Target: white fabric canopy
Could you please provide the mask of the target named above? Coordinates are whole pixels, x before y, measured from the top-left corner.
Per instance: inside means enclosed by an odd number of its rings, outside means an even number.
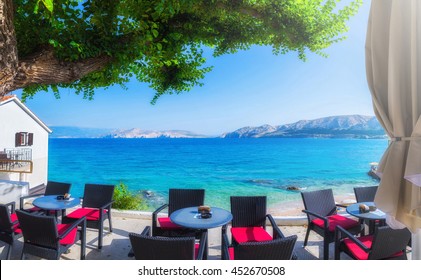
[[[366,40],[366,64],[367,78],[372,97],[375,114],[391,139],[390,144],[379,164],[378,170],[381,180],[375,200],[377,206],[388,214],[388,223],[393,227],[399,227],[406,226],[414,233],[421,228],[421,105],[421,0],[372,0]]]

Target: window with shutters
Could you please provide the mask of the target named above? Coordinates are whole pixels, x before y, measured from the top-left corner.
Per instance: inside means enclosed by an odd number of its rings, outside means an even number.
[[[28,146],[32,146],[33,144],[33,133],[23,132],[19,132],[15,134],[15,146],[17,147]]]

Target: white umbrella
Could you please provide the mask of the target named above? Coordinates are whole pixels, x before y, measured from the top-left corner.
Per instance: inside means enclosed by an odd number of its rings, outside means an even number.
[[[421,0],[372,0],[366,40],[366,64],[367,78],[372,97],[375,114],[391,139],[390,144],[383,156],[377,170],[381,178],[380,185],[375,199],[376,205],[389,215],[387,221],[392,227],[400,227],[407,226],[413,233],[413,258],[421,259],[421,134]]]

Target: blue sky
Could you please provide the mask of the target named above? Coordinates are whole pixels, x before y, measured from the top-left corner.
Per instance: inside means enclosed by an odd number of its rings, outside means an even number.
[[[370,1],[365,1],[359,12],[349,23],[350,30],[345,41],[336,44],[325,50],[329,57],[325,58],[309,53],[306,62],[299,60],[296,53],[274,56],[270,48],[258,47],[232,55],[226,55],[216,58],[209,56],[208,65],[213,65],[214,69],[203,80],[204,86],[195,88],[191,91],[180,95],[162,96],[155,105],[149,104],[154,94],[148,85],[134,81],[127,84],[128,91],[116,86],[106,90],[98,89],[92,101],[86,100],[67,89],[61,89],[61,99],[55,99],[52,93],[42,92],[26,102],[27,106],[49,126],[73,126],[99,128],[139,128],[147,130],[167,130],[174,129],[185,130],[208,135],[217,135],[246,126],[257,126],[265,124],[276,125],[295,122],[304,119],[312,119],[326,116],[355,114],[374,115],[369,91],[366,80],[364,50],[366,30]]]

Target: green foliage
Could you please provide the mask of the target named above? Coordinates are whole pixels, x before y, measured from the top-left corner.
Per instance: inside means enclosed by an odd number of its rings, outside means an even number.
[[[322,55],[325,48],[345,38],[342,34],[347,31],[346,23],[357,11],[363,0],[348,0],[348,5],[340,8],[336,7],[339,0],[168,0],[43,0],[44,5],[38,5],[40,1],[15,0],[16,11],[14,20],[17,34],[19,55],[24,58],[42,47],[49,46],[53,48],[56,56],[62,60],[82,62],[88,58],[107,56],[113,58],[107,67],[70,84],[58,84],[63,88],[71,88],[88,99],[93,98],[95,88],[119,84],[123,85],[133,77],[139,81],[148,83],[156,92],[153,103],[163,94],[179,94],[202,84],[201,79],[213,68],[205,65],[206,61],[201,50],[203,46],[214,48],[214,57],[248,49],[254,45],[272,46],[273,54],[283,54],[290,51],[297,52],[299,58],[305,61],[307,52],[312,52]],[[50,86],[34,85],[24,89],[23,98],[30,97],[40,90],[48,90]],[[32,13],[37,5],[38,13]]]
[[[114,202],[112,206],[113,208],[123,210],[143,210],[147,209],[147,207],[146,203],[140,194],[135,194],[129,191],[128,186],[123,183],[119,183],[119,184],[115,186],[114,194],[113,198]]]

